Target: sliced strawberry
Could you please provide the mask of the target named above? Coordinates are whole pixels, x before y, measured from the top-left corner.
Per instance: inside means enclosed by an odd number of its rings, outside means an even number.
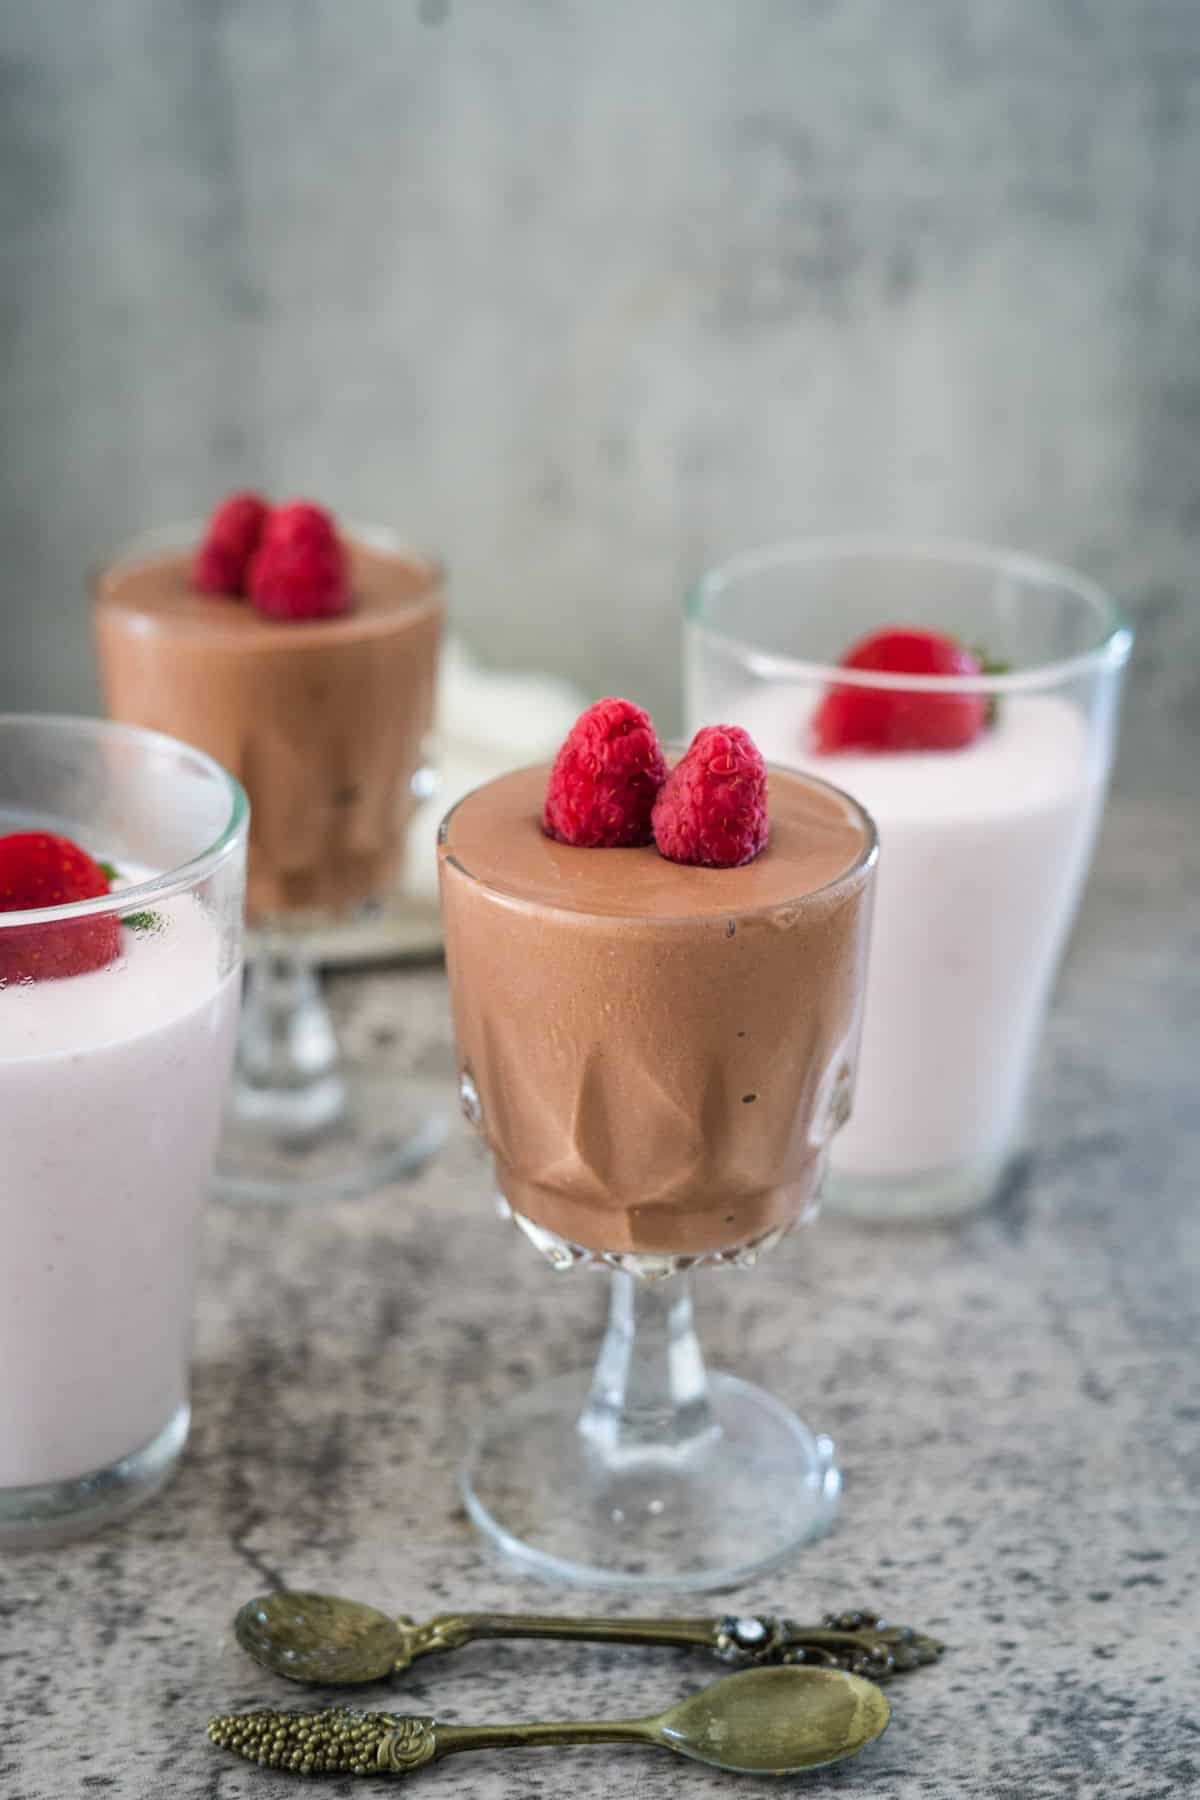
[[[0,837],[0,913],[48,908],[97,897],[111,892],[108,877],[98,863],[67,838],[44,832],[25,832]],[[120,952],[120,922],[113,914],[93,918],[0,928],[0,983],[65,977],[90,972],[110,964]]]
[[[961,748],[971,743],[987,724],[988,701],[985,695],[901,691],[837,685],[829,689],[813,717],[813,731],[817,749],[825,754],[854,749],[889,751]],[[859,641],[840,661],[848,669],[951,678],[978,675],[984,671],[981,659],[955,640],[932,631],[890,626]]]

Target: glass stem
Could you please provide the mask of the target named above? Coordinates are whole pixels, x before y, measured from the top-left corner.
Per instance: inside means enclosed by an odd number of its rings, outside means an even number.
[[[235,1112],[243,1119],[283,1139],[307,1140],[328,1130],[346,1111],[346,1091],[340,1072],[337,1038],[312,965],[302,946],[284,936],[263,936],[247,964],[232,1100]]]
[[[689,1278],[682,1273],[661,1281],[642,1281],[623,1271],[613,1274],[609,1321],[578,1430],[609,1460],[655,1452],[672,1454],[710,1440],[718,1431],[709,1398],[706,1369],[694,1327]]]

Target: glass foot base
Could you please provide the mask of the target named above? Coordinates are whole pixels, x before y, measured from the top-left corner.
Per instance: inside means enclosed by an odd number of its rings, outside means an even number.
[[[172,1476],[187,1439],[191,1408],[184,1402],[152,1441],[110,1466],[63,1481],[0,1490],[0,1551],[56,1544],[91,1533],[137,1509],[161,1489]]]
[[[987,1206],[998,1193],[1013,1155],[1007,1148],[947,1167],[898,1176],[867,1176],[836,1168],[836,1162],[829,1172],[822,1197],[825,1211],[874,1223],[935,1222],[964,1217]]]
[[[447,1115],[441,1091],[407,1078],[342,1061],[329,1079],[328,1104],[291,1115],[276,1104],[276,1095],[260,1095],[244,1084],[236,1085],[228,1107],[214,1177],[214,1191],[228,1200],[309,1205],[360,1195],[397,1180],[414,1177],[441,1148],[447,1132]]]
[[[589,1390],[585,1375],[568,1376],[540,1386],[496,1415],[474,1439],[460,1475],[461,1492],[474,1523],[503,1553],[533,1575],[595,1588],[697,1590],[731,1587],[778,1562],[828,1528],[836,1511],[840,1484],[830,1438],[815,1435],[779,1401],[750,1383],[720,1372],[708,1378],[713,1429],[683,1444],[602,1452],[578,1427]]]

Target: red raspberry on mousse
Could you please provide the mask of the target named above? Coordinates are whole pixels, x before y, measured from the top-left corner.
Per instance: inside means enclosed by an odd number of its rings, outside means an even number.
[[[330,513],[310,502],[293,502],[271,510],[249,569],[248,591],[255,608],[264,615],[283,620],[305,620],[337,616],[348,611],[351,603],[348,560]]]
[[[660,853],[671,861],[715,867],[737,867],[749,862],[761,852],[768,840],[767,773],[763,758],[747,732],[737,726],[719,725],[702,728],[663,786],[653,811],[654,838]]]
[[[609,697],[599,701],[580,716],[562,745],[551,772],[544,808],[543,825],[548,835],[564,843],[582,847],[628,847],[649,845],[653,840],[651,813],[667,769],[653,725],[647,713],[627,700]]]
[[[269,510],[267,502],[255,492],[238,492],[227,497],[211,515],[204,538],[196,553],[192,571],[193,585],[202,592],[233,597],[245,594],[249,564],[258,545]]]

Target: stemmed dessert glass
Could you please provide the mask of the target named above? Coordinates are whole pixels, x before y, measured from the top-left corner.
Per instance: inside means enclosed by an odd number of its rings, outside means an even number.
[[[396,745],[396,706],[383,674],[374,620],[361,627],[355,615],[296,624],[256,621],[244,605],[187,594],[186,568],[205,526],[196,521],[140,535],[107,560],[93,582],[101,675],[112,715],[172,731],[224,760],[245,782],[252,806],[246,979],[238,1050],[215,1178],[216,1190],[230,1199],[305,1204],[352,1196],[418,1171],[445,1140],[446,1114],[433,1084],[392,1073],[348,1052],[333,1021],[316,946],[381,903],[400,857],[411,812],[437,788],[429,720]],[[386,528],[347,523],[343,534],[349,547],[402,560],[419,582],[418,605],[441,620],[442,570]],[[174,566],[180,601],[147,617],[113,603],[125,574],[159,559]],[[221,676],[199,659],[213,630],[228,633],[222,666],[263,667],[219,707],[205,683]],[[303,879],[315,897],[285,898],[291,831],[300,822],[311,844]],[[348,716],[335,742],[303,699],[332,693]],[[422,706],[429,706],[436,652],[424,632],[419,650]],[[359,791],[389,795],[390,819],[382,836],[377,810],[368,818]],[[325,778],[304,791],[304,771],[316,769]],[[173,656],[170,680],[156,647]],[[179,648],[199,660],[184,667]]]
[[[445,1114],[419,1083],[351,1057],[341,1043],[305,933],[277,920],[259,925],[250,938],[241,1033],[215,1176],[215,1189],[230,1199],[304,1204],[350,1197],[417,1173],[439,1149],[446,1135]]]
[[[459,817],[506,782],[527,781],[516,808],[528,819],[547,771],[528,770],[476,791],[444,819],[439,837],[442,901],[464,1114],[492,1150],[501,1208],[557,1271],[596,1267],[611,1277],[609,1322],[593,1374],[553,1377],[490,1416],[472,1440],[459,1482],[471,1518],[496,1547],[535,1575],[598,1588],[690,1590],[729,1586],[780,1560],[831,1523],[841,1487],[832,1444],[773,1396],[735,1375],[708,1372],[694,1326],[689,1275],[700,1266],[750,1268],[799,1221],[814,1216],[828,1143],[849,1112],[877,848],[870,816],[828,784],[772,770],[773,791],[787,781],[818,795],[854,827],[854,847],[833,879],[762,905],[697,917],[637,916],[635,944],[626,935],[630,917],[570,911],[549,881],[544,900],[477,868]],[[678,1249],[632,1250],[602,1191],[606,1170],[637,1168],[643,1136],[661,1164],[696,1171],[697,1211],[678,1224]],[[654,1026],[687,1032],[688,994],[705,996],[718,1025],[685,1073],[652,1066]],[[570,1191],[587,1244],[530,1216],[520,1196]],[[631,1066],[656,1089],[651,1126],[625,1073]],[[772,1197],[751,1225],[744,1224],[750,1181],[765,1180]],[[769,1093],[743,1093],[748,1035]],[[566,858],[655,856],[655,851],[555,850]],[[644,1166],[647,1221],[653,1221],[655,1172]],[[735,871],[696,871],[715,884]]]

